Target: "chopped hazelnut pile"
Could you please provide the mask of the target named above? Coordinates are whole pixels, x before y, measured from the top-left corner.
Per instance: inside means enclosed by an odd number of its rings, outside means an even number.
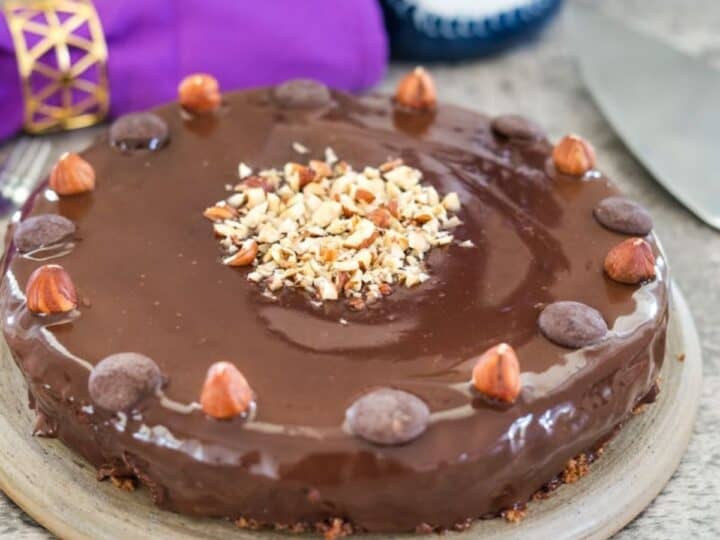
[[[356,171],[327,148],[324,161],[310,160],[308,164],[286,163],[282,171],[274,169],[262,170],[255,174],[245,163],[239,166],[241,182],[230,189],[233,193],[206,210],[204,215],[213,222],[214,231],[225,253],[221,262],[230,266],[254,266],[247,279],[262,285],[269,296],[285,287],[303,289],[322,301],[346,298],[351,307],[360,309],[388,294],[397,286],[413,287],[429,279],[424,257],[434,246],[447,246],[454,241],[452,230],[463,223],[456,215],[460,208],[460,201],[456,192],[440,196],[433,186],[421,184],[422,172],[406,165],[398,159]],[[460,246],[472,248],[472,242],[466,241]]]

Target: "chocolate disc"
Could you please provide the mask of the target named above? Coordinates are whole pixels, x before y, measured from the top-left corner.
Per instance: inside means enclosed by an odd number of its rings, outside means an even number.
[[[168,125],[157,115],[150,113],[132,113],[119,117],[110,128],[110,144],[124,152],[130,152],[140,150],[158,150],[167,144],[169,137]]]
[[[88,387],[91,398],[98,405],[104,409],[115,412],[129,410],[143,398],[153,394],[162,383],[162,376],[159,368],[152,359],[138,353],[126,352],[114,354],[105,358],[92,369],[89,379]]]
[[[602,225],[611,230],[629,235],[640,236],[644,236],[650,233],[653,227],[653,223],[652,218],[648,211],[641,205],[627,198],[618,196],[614,196],[603,199],[595,208],[593,213],[597,221]]]
[[[595,309],[582,303],[570,301],[563,301],[550,304],[541,312],[538,321],[539,327],[544,336],[555,343],[568,348],[579,348],[591,345],[601,340],[608,333],[608,327],[601,314]]]
[[[535,123],[521,116],[509,114],[495,117],[491,123],[491,128],[495,134],[511,139],[534,140],[545,138],[545,132]]]
[[[72,236],[75,232],[76,228],[73,222],[62,216],[54,214],[40,214],[42,215],[32,216],[21,222],[16,226],[13,237],[15,245],[19,251],[25,253],[42,247],[56,244]]]
[[[278,85],[273,91],[273,95],[277,103],[288,108],[316,108],[329,104],[332,98],[329,89],[323,84],[313,80],[305,79],[296,79]]]
[[[346,421],[351,431],[356,435],[371,442],[382,445],[396,445],[405,443],[421,435],[426,429],[430,414],[427,405],[420,399],[412,394],[399,390],[384,388],[370,392],[353,403],[346,411]]]

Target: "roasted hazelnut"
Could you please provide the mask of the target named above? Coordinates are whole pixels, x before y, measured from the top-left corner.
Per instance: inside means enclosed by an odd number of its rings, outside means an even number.
[[[489,349],[478,358],[472,371],[472,383],[477,391],[489,398],[507,403],[514,403],[521,391],[520,371],[519,364],[515,351],[507,343],[502,343]]]
[[[384,163],[379,166],[379,171],[382,173],[388,172],[404,164],[404,162],[401,158],[397,158],[388,161]]]
[[[366,189],[358,188],[355,193],[355,197],[358,201],[366,203],[372,203],[375,199],[375,195],[370,191]]]
[[[317,160],[309,160],[309,167],[315,172],[315,176],[314,180],[317,181],[332,176],[332,169],[326,162]]]
[[[203,411],[210,416],[219,419],[229,419],[247,412],[253,401],[254,397],[253,392],[244,376],[234,365],[228,362],[215,362],[209,369],[202,389],[200,401]]]
[[[270,181],[262,177],[253,175],[246,178],[239,184],[236,186],[236,190],[243,190],[255,188],[261,188],[267,193],[272,192],[274,189]]]
[[[557,143],[553,149],[552,154],[553,161],[556,168],[561,173],[569,175],[580,176],[584,174],[595,167],[596,161],[596,156],[594,148],[589,142],[574,134],[571,134],[564,137]]]
[[[78,194],[94,190],[95,184],[95,173],[93,167],[85,160],[75,153],[65,153],[60,158],[53,168],[50,174],[49,183],[50,188],[59,194],[65,196]]]
[[[182,107],[188,111],[195,113],[207,113],[215,111],[220,107],[222,100],[219,89],[218,81],[210,75],[206,74],[194,74],[186,77],[182,80],[178,88],[179,102]]]
[[[258,243],[254,240],[246,240],[238,251],[232,255],[224,259],[224,264],[231,266],[248,266],[252,264],[258,252]]]
[[[291,162],[286,165],[286,174],[297,175],[300,189],[301,188],[316,180],[317,176],[316,171],[307,166],[297,163]]]
[[[397,199],[394,199],[389,201],[387,205],[387,209],[393,217],[398,218],[400,217],[399,210],[399,204]]]
[[[391,222],[392,216],[391,212],[387,209],[383,207],[380,207],[375,209],[368,215],[368,219],[374,223],[377,227],[382,228],[388,228]]]
[[[47,264],[36,269],[30,276],[26,285],[27,308],[33,313],[42,314],[52,314],[69,312],[77,307],[77,296],[75,288],[68,273],[58,264]]]
[[[417,67],[411,72],[405,75],[400,81],[397,87],[395,95],[395,100],[400,105],[412,109],[423,111],[427,111],[435,109],[437,100],[437,96],[434,83],[428,72],[423,67]]]
[[[204,211],[203,216],[212,221],[221,221],[235,217],[237,215],[237,211],[231,206],[225,205],[227,206],[217,206],[209,207]]]
[[[629,238],[612,248],[608,253],[604,262],[604,270],[613,280],[627,284],[636,284],[653,279],[656,275],[655,266],[655,257],[649,243],[641,238]]]

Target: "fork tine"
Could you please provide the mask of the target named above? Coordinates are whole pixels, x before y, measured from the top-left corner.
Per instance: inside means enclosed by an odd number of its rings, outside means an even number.
[[[28,171],[33,165],[39,152],[41,151],[44,141],[40,141],[36,139],[32,139],[16,166],[12,169],[7,169],[10,171],[6,183],[2,189],[2,195],[7,198],[11,198],[16,187],[21,184]]]
[[[17,182],[22,173],[30,162],[35,153],[35,143],[31,140],[26,140],[21,149],[17,153],[13,152],[14,155],[8,160],[9,162],[3,173],[0,186],[2,187],[2,196],[6,198],[11,194],[13,187]]]
[[[44,141],[39,149],[31,166],[22,179],[21,183],[17,185],[11,195],[13,202],[17,205],[22,205],[30,194],[35,188],[45,167],[49,155],[51,151],[52,146],[48,141]]]
[[[0,170],[0,186],[4,186],[6,181],[14,170],[17,164],[23,157],[30,143],[30,139],[26,138],[23,138],[15,145],[6,161],[2,170]]]
[[[37,179],[40,177],[51,149],[51,144],[47,141],[42,141],[41,145],[38,149],[35,157],[26,173],[26,177]]]
[[[19,170],[23,170],[28,162],[28,157],[33,155],[37,146],[37,142],[35,140],[26,138],[22,140],[16,149],[14,149],[3,172],[4,180],[8,181],[15,178]]]

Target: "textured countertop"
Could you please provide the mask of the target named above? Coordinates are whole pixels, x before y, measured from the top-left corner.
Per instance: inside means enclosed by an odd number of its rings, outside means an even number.
[[[720,520],[716,517],[720,503],[720,322],[720,234],[703,224],[676,202],[648,175],[628,152],[603,118],[582,85],[578,71],[566,44],[562,20],[556,20],[537,41],[494,59],[457,65],[432,67],[440,99],[491,113],[518,112],[535,119],[554,136],[574,131],[591,140],[597,149],[600,167],[632,197],[646,205],[654,216],[655,226],[667,253],[672,274],[687,298],[699,329],[704,355],[704,381],[701,406],[690,446],[678,470],[663,491],[644,512],[615,537],[620,539],[695,538],[720,538]],[[720,69],[720,4],[715,0],[692,0],[681,3],[674,0],[605,0],[602,4],[604,10],[645,32],[652,34]],[[0,538],[36,539],[52,537],[0,493]],[[92,134],[86,131],[52,137],[55,151],[81,148]],[[398,78],[409,66],[394,66],[380,89],[391,92]],[[0,158],[10,149],[8,144],[0,148]]]

